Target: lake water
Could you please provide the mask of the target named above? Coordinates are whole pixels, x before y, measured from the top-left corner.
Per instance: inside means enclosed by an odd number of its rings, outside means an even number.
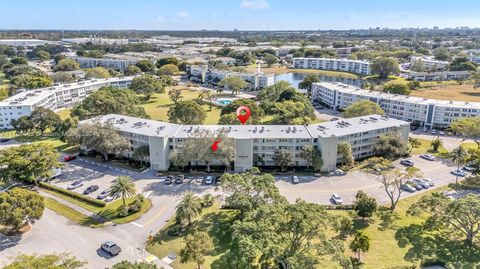
[[[275,82],[282,81],[287,81],[293,86],[298,89],[298,87],[299,83],[309,74],[303,73],[285,73],[287,74],[283,74],[275,75]],[[356,79],[340,77],[333,76],[317,75],[323,83],[324,82],[339,82],[359,87],[363,84],[363,80],[361,79]]]

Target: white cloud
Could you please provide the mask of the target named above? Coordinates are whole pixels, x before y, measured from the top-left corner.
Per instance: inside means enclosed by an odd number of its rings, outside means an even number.
[[[265,0],[243,0],[240,5],[242,8],[249,9],[253,9],[255,10],[260,9],[264,9],[269,8],[269,3]]]
[[[179,12],[178,15],[180,18],[186,18],[190,15],[186,12]]]
[[[164,22],[165,20],[165,18],[163,16],[159,15],[158,17],[157,15],[157,20],[161,22]]]

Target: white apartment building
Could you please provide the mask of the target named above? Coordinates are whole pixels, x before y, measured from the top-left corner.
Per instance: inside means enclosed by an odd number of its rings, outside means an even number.
[[[427,57],[411,56],[410,61],[410,66],[414,66],[422,62],[426,70],[447,70],[449,65],[449,61],[442,61],[436,60],[432,57]]]
[[[416,81],[439,81],[458,80],[462,80],[470,78],[472,72],[468,71],[448,71],[426,72],[414,72],[412,71],[408,73],[408,79]]]
[[[235,151],[234,170],[238,172],[243,172],[255,166],[276,166],[273,157],[276,150],[283,149],[290,151],[294,157],[292,165],[299,167],[306,166],[306,161],[301,156],[302,148],[307,145],[314,145],[321,153],[324,163],[321,171],[333,171],[342,157],[337,154],[337,144],[343,141],[351,143],[354,159],[362,159],[373,155],[373,147],[376,143],[379,136],[383,134],[397,133],[406,144],[408,140],[409,130],[409,123],[396,119],[374,115],[310,125],[180,125],[120,115],[110,114],[80,122],[80,124],[97,121],[104,123],[108,122],[118,129],[120,133],[130,141],[132,146],[129,151],[122,154],[127,157],[131,157],[135,148],[145,145],[149,146],[150,152],[149,161],[153,170],[162,171],[168,170],[170,166],[169,155],[180,147],[185,140],[193,138],[197,130],[204,128],[216,132],[222,131],[234,140]],[[197,164],[202,162],[191,161]]]
[[[187,67],[187,73],[190,77],[190,80],[194,81],[216,85],[223,79],[230,76],[236,76],[241,78],[245,80],[249,85],[249,89],[261,89],[273,85],[275,82],[275,76],[271,74],[267,74],[259,72],[254,73],[238,72],[233,72],[224,70],[210,69],[206,66],[192,65]]]
[[[343,109],[358,100],[369,100],[379,105],[385,112],[390,117],[413,123],[430,128],[446,128],[456,119],[467,117],[480,116],[480,103],[476,102],[454,101],[439,100],[385,93],[361,89],[356,87],[338,83],[321,82],[312,84],[312,99],[320,102],[334,109]]]
[[[343,59],[327,58],[293,58],[293,68],[302,69],[317,69],[350,72],[365,75],[371,74],[370,62],[366,61],[358,60]]]
[[[128,65],[135,65],[138,61],[142,60],[141,58],[133,57],[125,55],[115,55],[111,54],[106,56],[102,58],[93,58],[89,57],[73,56],[72,59],[79,63],[81,68],[89,68],[102,67],[111,68],[115,70],[122,71],[126,69]]]
[[[93,79],[70,84],[66,84],[33,90],[24,91],[8,98],[0,102],[0,129],[12,129],[11,122],[13,119],[17,119],[23,116],[29,116],[36,107],[41,107],[48,108],[55,111],[71,107],[84,99],[92,92],[104,86],[112,86],[126,88],[130,85],[133,77],[125,77],[123,78]]]

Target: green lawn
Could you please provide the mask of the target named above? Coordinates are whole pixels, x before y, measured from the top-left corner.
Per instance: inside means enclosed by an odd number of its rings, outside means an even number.
[[[435,151],[430,148],[431,140],[422,138],[417,138],[421,143],[422,144],[418,147],[412,149],[411,154],[413,155],[417,155],[427,153],[435,155],[440,155],[448,151],[442,146],[439,147],[438,151]]]
[[[45,206],[51,210],[67,218],[76,223],[81,225],[90,227],[95,228],[104,227],[103,223],[101,223],[77,211],[72,208],[61,203],[54,199],[48,197],[44,197]]]
[[[475,261],[480,260],[480,253],[476,247],[469,251],[459,239],[455,240],[448,240],[431,233],[427,235],[419,230],[420,225],[425,219],[425,215],[418,217],[406,215],[408,208],[424,195],[448,190],[446,186],[404,199],[398,203],[396,211],[398,219],[390,226],[377,215],[369,221],[363,221],[356,218],[354,224],[356,230],[362,230],[367,233],[371,240],[371,247],[367,254],[362,255],[362,260],[366,269],[389,268],[398,268],[408,266],[419,266],[422,261],[436,256],[445,261],[453,261],[460,259]],[[228,227],[234,216],[236,211],[219,209],[218,204],[204,211],[200,219],[194,223],[195,229],[207,231],[214,239],[215,249],[206,259],[204,268],[211,268],[212,263],[218,262],[218,258],[228,249],[229,240]],[[147,250],[161,259],[172,252],[179,253],[184,246],[183,236],[179,237],[168,236],[166,232],[175,222],[173,217],[167,224],[165,228],[159,231],[147,246]],[[327,258],[316,268],[340,268],[340,266]],[[179,269],[195,269],[195,264],[191,263],[183,264],[176,260],[172,265]],[[347,215],[352,213],[351,211],[339,210],[333,210],[328,212],[333,215]],[[347,249],[352,237],[349,237],[345,242],[346,253],[351,256],[355,255]],[[186,234],[192,232],[188,230]]]
[[[116,223],[121,224],[133,221],[137,219],[151,208],[151,202],[149,199],[145,199],[143,203],[142,208],[139,212],[132,214],[126,217],[117,217],[117,210],[122,204],[122,199],[117,199],[109,203],[105,207],[101,207],[93,205],[58,192],[42,188],[42,190],[48,193],[56,196],[64,200],[79,206],[91,212],[101,216],[107,219],[111,220]],[[126,201],[127,205],[133,202],[135,198],[127,198]]]

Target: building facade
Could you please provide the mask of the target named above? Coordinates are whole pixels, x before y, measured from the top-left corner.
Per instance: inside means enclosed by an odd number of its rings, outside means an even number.
[[[276,150],[282,149],[290,151],[294,158],[292,166],[303,167],[307,165],[307,161],[301,157],[303,146],[312,145],[320,152],[323,159],[322,171],[333,171],[342,158],[337,153],[337,145],[344,141],[352,145],[352,152],[355,159],[362,159],[374,155],[373,147],[376,143],[379,136],[383,134],[398,134],[406,144],[408,140],[409,130],[409,123],[391,118],[374,115],[310,125],[180,125],[120,115],[111,114],[80,122],[80,124],[97,121],[111,124],[119,130],[120,134],[129,140],[132,146],[129,151],[122,153],[127,157],[131,157],[135,148],[142,146],[148,146],[150,151],[149,161],[153,170],[162,171],[168,170],[170,166],[169,156],[183,144],[187,139],[195,139],[195,133],[200,129],[208,129],[213,132],[224,132],[228,137],[233,139],[235,148],[234,171],[243,172],[255,166],[275,166],[274,155]],[[201,164],[201,162],[191,161],[195,164]]]
[[[135,65],[139,61],[143,59],[124,55],[117,55],[115,56],[107,56],[103,58],[97,58],[87,57],[75,56],[71,58],[79,64],[81,68],[89,68],[102,67],[111,68],[115,70],[122,71],[126,69],[130,65]]]
[[[341,110],[347,107],[353,103],[360,100],[369,100],[379,105],[385,112],[390,117],[409,122],[413,124],[430,128],[447,128],[454,120],[466,117],[480,116],[480,103],[476,102],[454,101],[439,100],[392,94],[361,89],[356,87],[340,83],[335,83],[321,82],[312,84],[312,99],[320,102],[331,108]]]
[[[349,72],[355,73],[363,75],[367,75],[371,74],[371,66],[370,62],[358,60],[343,59],[327,58],[293,58],[293,68],[300,69],[316,69],[329,70]]]
[[[84,99],[92,92],[104,86],[112,86],[126,88],[131,84],[133,77],[126,77],[122,78],[95,79],[83,81],[75,83],[66,84],[33,90],[23,91],[0,102],[0,129],[12,129],[11,121],[19,118],[23,116],[29,116],[36,107],[41,107],[48,108],[52,110],[59,110],[71,107]]]
[[[200,82],[204,84],[208,84],[217,85],[223,79],[230,76],[236,76],[241,78],[245,80],[248,84],[248,88],[252,90],[262,89],[262,88],[270,86],[275,83],[274,75],[258,72],[254,73],[238,72],[233,72],[225,70],[210,69],[206,66],[195,65],[187,66],[187,73],[192,81]]]
[[[470,78],[472,72],[468,71],[448,71],[426,72],[414,72],[412,71],[408,73],[408,79],[416,81],[437,81],[460,80],[464,80]]]
[[[436,60],[432,57],[426,57],[412,56],[410,59],[410,64],[411,66],[415,66],[421,64],[423,64],[425,69],[428,70],[434,70],[432,71],[439,70],[447,70],[449,65],[449,61],[442,61]]]

